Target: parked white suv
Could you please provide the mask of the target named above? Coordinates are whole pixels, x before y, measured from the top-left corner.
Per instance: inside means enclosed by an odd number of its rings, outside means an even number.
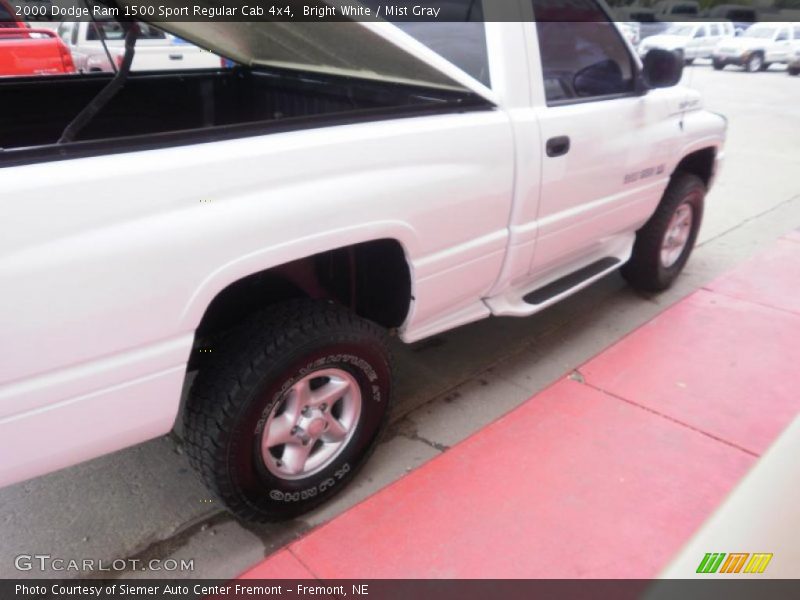
[[[715,69],[720,70],[730,64],[742,66],[749,72],[755,72],[765,70],[773,63],[788,63],[794,59],[794,51],[800,41],[800,23],[791,23],[766,22],[754,24],[750,27],[738,38],[722,40],[715,48],[713,54],[713,65]]]
[[[711,58],[717,43],[735,37],[734,25],[729,22],[697,22],[675,23],[662,34],[649,37],[642,41],[638,49],[642,57],[651,49],[656,48],[677,52],[682,56],[687,64],[691,64],[697,58]]]
[[[703,109],[698,92],[677,86],[683,66],[674,53],[653,49],[641,62],[598,3],[581,2],[586,20],[558,23],[558,6],[546,0],[514,4],[520,12],[493,19],[498,2],[461,1],[465,19],[483,11],[485,22],[403,24],[416,38],[387,22],[159,23],[173,34],[236,62],[234,69],[169,73],[129,72],[130,52],[117,73],[0,81],[0,167],[5,198],[0,234],[0,485],[13,483],[168,433],[181,419],[186,453],[212,491],[239,517],[257,520],[286,519],[323,503],[350,481],[367,458],[389,416],[393,391],[389,335],[410,343],[491,315],[523,317],[537,313],[618,269],[634,287],[653,292],[669,287],[688,260],[700,227],[705,198],[723,156],[725,118]],[[124,32],[133,50],[134,28]]]

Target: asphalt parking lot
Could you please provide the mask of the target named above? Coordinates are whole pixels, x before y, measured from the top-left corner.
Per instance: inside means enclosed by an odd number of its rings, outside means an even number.
[[[684,83],[703,92],[707,108],[727,115],[730,124],[725,166],[709,198],[697,250],[674,289],[659,296],[641,296],[629,289],[616,274],[540,314],[527,319],[489,319],[407,347],[395,344],[398,374],[392,428],[353,486],[330,504],[301,519],[273,526],[238,523],[213,502],[190,468],[176,437],[169,436],[48,476],[0,490],[0,577],[41,577],[37,571],[17,572],[14,559],[21,554],[44,554],[69,559],[194,559],[194,571],[145,574],[213,578],[233,577],[276,548],[355,503],[486,425],[675,302],[800,224],[800,103],[800,77],[790,77],[778,66],[764,73],[749,74],[732,67],[718,73],[700,61],[685,71]],[[143,573],[114,573],[137,576]]]

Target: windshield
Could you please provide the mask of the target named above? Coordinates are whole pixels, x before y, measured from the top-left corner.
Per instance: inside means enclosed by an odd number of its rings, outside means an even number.
[[[765,39],[773,37],[776,31],[776,28],[760,27],[751,27],[744,33],[744,37]]]
[[[672,25],[665,33],[668,35],[672,35],[684,37],[688,37],[692,35],[695,27],[688,25]]]

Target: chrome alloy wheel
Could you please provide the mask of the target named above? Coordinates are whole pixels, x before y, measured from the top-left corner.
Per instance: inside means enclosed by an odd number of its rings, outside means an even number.
[[[295,480],[311,476],[331,464],[344,449],[352,438],[359,421],[362,405],[361,391],[354,377],[344,370],[333,368],[313,372],[305,376],[288,389],[276,404],[264,427],[261,439],[261,451],[264,464],[273,475],[286,480]]]
[[[677,262],[686,247],[692,230],[693,216],[693,210],[689,203],[686,202],[678,206],[670,221],[665,235],[662,244],[660,255],[661,264],[665,268],[670,268]]]

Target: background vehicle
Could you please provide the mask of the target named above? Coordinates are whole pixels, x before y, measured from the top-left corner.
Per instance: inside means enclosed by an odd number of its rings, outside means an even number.
[[[651,49],[656,48],[678,52],[685,60],[688,65],[698,58],[711,58],[715,48],[720,41],[734,36],[732,24],[728,22],[689,22],[674,24],[662,34],[650,37],[642,41],[638,49],[642,57]]]
[[[630,7],[614,8],[614,14],[617,20],[621,22],[634,22],[639,24],[639,41],[654,35],[662,33],[670,27],[671,23],[658,20],[654,11],[651,9],[635,6]]]
[[[44,29],[32,29],[25,27],[0,27],[0,77],[34,75],[50,75],[74,73],[75,67],[68,48],[52,31]]]
[[[725,4],[715,6],[708,11],[707,15],[710,19],[731,21],[734,25],[736,36],[741,35],[746,29],[759,20],[757,11],[754,7],[739,5]]]
[[[790,76],[795,76],[800,75],[800,44],[795,44],[794,56],[789,62],[787,66],[787,71]]]
[[[389,23],[164,23],[171,33],[236,62],[238,69],[105,74],[0,82],[0,164],[7,199],[0,243],[0,457],[0,484],[11,483],[168,433],[181,418],[186,452],[212,491],[239,517],[257,520],[283,519],[309,510],[339,492],[363,464],[387,420],[392,394],[392,365],[385,339],[394,331],[407,343],[492,315],[527,316],[543,310],[618,268],[637,289],[662,291],[676,279],[690,255],[702,218],[704,199],[722,156],[726,122],[703,108],[698,93],[676,86],[683,66],[673,53],[653,49],[642,64],[599,5],[583,2],[579,20],[557,21],[552,2],[532,4],[536,24],[522,10],[515,20],[465,24],[457,45],[475,47],[464,64],[455,52],[449,62],[428,47],[430,27],[414,39]],[[107,105],[93,100],[107,85],[121,86]]]
[[[654,11],[657,17],[666,19],[685,16],[688,17],[700,15],[700,7],[699,3],[693,0],[661,0],[653,6]]]
[[[772,63],[786,63],[791,60],[795,42],[800,41],[800,23],[756,23],[746,30],[744,34],[736,38],[723,40],[715,47],[713,54],[713,67],[719,71],[729,64],[743,66],[749,73],[768,69]]]
[[[0,0],[0,77],[34,75],[48,75],[74,73],[75,69],[69,49],[51,31],[43,29],[31,29],[28,24],[18,17],[13,7],[5,0]]]
[[[77,68],[80,72],[112,71],[121,64],[124,46],[124,33],[120,24],[112,20],[98,20],[96,24],[89,22],[63,22],[59,25],[57,33],[70,49]],[[133,71],[217,68],[220,64],[220,58],[194,45],[176,41],[174,37],[155,27],[140,23],[140,34],[136,46],[136,51],[132,67]],[[111,64],[103,44],[104,39],[115,64]]]

